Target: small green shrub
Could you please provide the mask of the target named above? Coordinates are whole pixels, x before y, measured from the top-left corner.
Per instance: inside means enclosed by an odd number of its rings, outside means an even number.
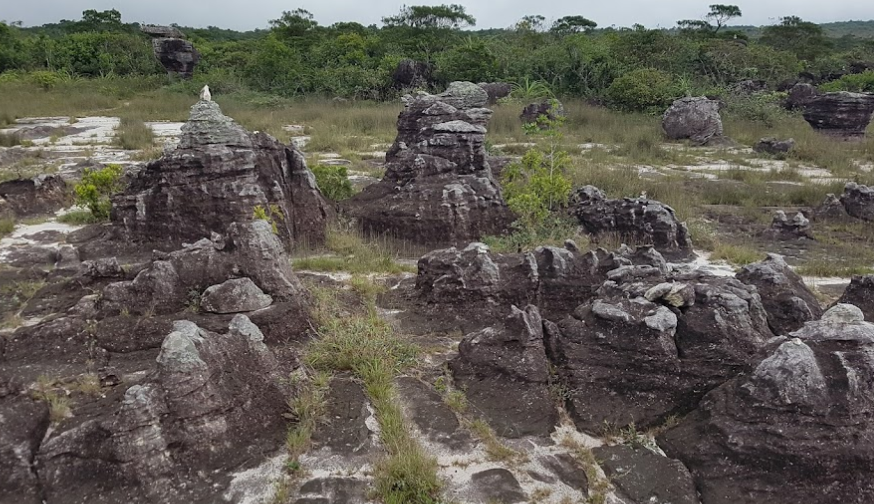
[[[266,208],[260,205],[256,205],[253,209],[253,219],[267,221],[271,226],[273,234],[278,234],[277,220],[282,221],[284,220],[284,215],[278,205],[272,204]]]
[[[608,102],[612,107],[623,111],[634,112],[661,113],[669,106],[678,95],[678,91],[671,74],[657,69],[647,68],[640,68],[627,73],[617,78],[606,90],[606,97]]]
[[[124,117],[120,121],[119,125],[116,130],[116,135],[114,139],[115,144],[126,150],[137,150],[146,149],[153,146],[154,136],[152,129],[139,119]]]
[[[110,196],[124,188],[121,179],[123,171],[122,165],[110,164],[99,170],[85,169],[82,179],[74,188],[76,204],[87,208],[97,221],[107,220],[110,216],[111,204]]]
[[[862,73],[858,74],[843,75],[840,79],[821,85],[820,89],[825,92],[844,91],[859,92],[874,93],[874,70],[868,70]]]
[[[82,225],[100,222],[90,210],[73,210],[58,217],[58,221],[62,223],[74,225]]]
[[[730,117],[761,124],[768,128],[772,128],[789,119],[790,113],[786,111],[782,104],[788,94],[777,92],[747,94],[741,93],[733,93],[723,98],[726,105],[725,115]]]
[[[323,165],[319,164],[312,168],[312,171],[315,176],[317,184],[323,195],[327,198],[333,201],[340,201],[351,197],[353,193],[353,188],[351,183],[348,178],[347,168],[344,166],[337,166]]]

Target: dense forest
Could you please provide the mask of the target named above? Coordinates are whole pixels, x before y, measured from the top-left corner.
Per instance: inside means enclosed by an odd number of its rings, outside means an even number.
[[[381,26],[364,26],[352,21],[323,26],[303,8],[283,13],[265,29],[245,32],[216,28],[180,27],[203,57],[189,86],[193,88],[207,82],[217,93],[249,90],[287,97],[312,94],[364,99],[386,99],[400,92],[393,74],[403,59],[415,60],[426,70],[426,86],[438,87],[454,80],[513,82],[517,89],[588,98],[623,110],[659,111],[675,97],[690,94],[718,94],[745,80],[765,81],[771,90],[780,90],[800,78],[828,88],[874,92],[874,22],[852,22],[818,25],[791,15],[781,18],[777,24],[758,28],[731,25],[742,20],[742,11],[734,5],[713,5],[703,8],[701,19],[679,21],[673,29],[648,29],[638,24],[630,28],[598,28],[596,21],[572,14],[550,23],[542,16],[526,15],[508,29],[474,30],[476,20],[459,5],[405,6],[397,13],[383,17]],[[48,86],[53,78],[162,75],[147,36],[140,31],[138,23],[124,23],[120,12],[87,10],[79,21],[67,20],[35,27],[24,27],[17,23],[0,23],[0,79],[13,79],[35,74]]]

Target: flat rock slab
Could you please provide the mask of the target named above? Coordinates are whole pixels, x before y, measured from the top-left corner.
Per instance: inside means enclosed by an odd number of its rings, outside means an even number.
[[[372,447],[370,440],[370,431],[365,422],[370,415],[367,407],[368,403],[362,387],[350,379],[344,378],[334,378],[331,383],[330,390],[326,399],[327,404],[325,418],[327,423],[319,425],[313,435],[313,442],[320,447],[326,447],[334,452],[342,454],[362,454],[368,452]]]
[[[308,481],[302,485],[299,492],[301,496],[294,504],[363,504],[367,502],[367,484],[364,480],[349,478],[319,478]]]
[[[572,488],[581,491],[584,495],[588,495],[588,478],[584,469],[580,467],[574,458],[568,454],[563,453],[549,456],[541,457],[540,461],[544,468],[549,470],[563,483]]]
[[[271,305],[273,301],[272,297],[266,294],[249,278],[240,278],[226,281],[221,284],[211,286],[204,291],[201,300],[201,308],[206,311],[221,314],[240,313],[253,311],[265,308]]]
[[[622,496],[634,504],[700,504],[694,483],[688,469],[679,461],[661,456],[643,447],[619,446],[593,448],[593,452],[601,467]]]
[[[510,471],[502,468],[494,468],[473,474],[471,477],[471,486],[474,494],[480,498],[484,502],[499,502],[503,504],[510,504],[528,501],[527,497],[517,480]]]
[[[408,408],[409,416],[418,428],[430,441],[441,444],[453,450],[459,450],[472,446],[472,439],[469,433],[461,427],[457,417],[436,392],[428,385],[418,380],[411,378],[401,378],[398,383],[401,394]]]

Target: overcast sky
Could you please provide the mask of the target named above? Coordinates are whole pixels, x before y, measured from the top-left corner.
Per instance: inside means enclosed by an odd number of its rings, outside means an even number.
[[[412,0],[406,2],[389,0],[203,0],[152,1],[135,0],[1,0],[0,20],[21,21],[28,26],[66,19],[79,19],[83,10],[90,9],[105,10],[115,8],[121,12],[124,21],[163,24],[177,23],[186,26],[204,27],[210,25],[241,30],[267,27],[268,20],[278,18],[282,11],[299,7],[309,10],[320,24],[327,25],[340,21],[356,21],[366,25],[379,24],[381,17],[396,13],[404,3],[414,5],[452,3],[460,3],[476,18],[478,28],[510,26],[524,15],[539,14],[551,20],[567,15],[582,15],[596,21],[600,27],[627,26],[637,23],[650,27],[672,27],[678,19],[700,19],[714,0],[615,0],[611,1],[551,0],[547,2],[533,2],[529,0],[451,0],[440,1]],[[772,24],[778,17],[796,14],[806,20],[821,22],[874,19],[874,0],[769,0],[739,1],[721,0],[740,6],[744,15],[738,24]]]

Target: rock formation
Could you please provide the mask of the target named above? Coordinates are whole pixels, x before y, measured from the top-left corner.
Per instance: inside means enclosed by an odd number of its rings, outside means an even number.
[[[791,110],[801,110],[808,104],[816,98],[819,94],[818,90],[812,84],[806,83],[797,83],[789,89],[785,107]]]
[[[566,116],[565,111],[562,103],[556,99],[546,99],[526,105],[520,115],[521,121],[525,124],[536,123],[541,116],[545,116],[548,120],[553,121]],[[541,128],[546,128],[546,125],[541,125]]]
[[[795,145],[795,140],[791,138],[786,140],[778,140],[777,138],[761,138],[754,146],[753,149],[755,152],[773,155],[778,155],[788,153]]]
[[[6,381],[4,376],[0,376],[0,417],[0,497],[5,502],[21,504],[40,504],[44,502],[40,497],[39,483],[36,475],[32,468],[32,464],[40,444],[49,426],[49,410],[45,403],[35,401],[23,394],[17,385]]]
[[[157,58],[169,74],[185,78],[190,78],[201,57],[199,53],[190,42],[184,40],[185,36],[181,31],[174,27],[150,25],[142,25],[141,30],[152,37],[153,49]]]
[[[466,336],[459,345],[459,355],[449,363],[457,387],[465,392],[467,398],[478,413],[482,414],[498,435],[511,438],[529,435],[548,436],[558,422],[558,412],[548,389],[549,367],[544,348],[543,331],[543,322],[536,307],[530,305],[523,311],[513,306],[509,317],[499,327],[490,327]]]
[[[283,144],[265,133],[250,134],[222,113],[217,103],[201,100],[192,107],[190,119],[183,127],[179,146],[150,164],[136,175],[123,193],[113,198],[112,222],[116,235],[126,241],[148,243],[163,250],[173,250],[185,242],[191,243],[214,233],[225,234],[232,223],[251,221],[257,206],[270,219],[283,243],[302,241],[320,243],[324,238],[325,227],[331,213],[330,207],[321,194],[303,156],[297,149]]]
[[[406,106],[398,118],[398,136],[386,155],[386,173],[383,179],[347,201],[344,206],[365,232],[390,235],[419,243],[440,244],[467,242],[488,234],[502,234],[514,219],[502,198],[501,191],[491,173],[484,148],[485,128],[492,112],[484,107],[487,100],[486,92],[474,84],[467,82],[453,82],[446,91],[438,95],[421,93],[414,97],[405,97]]]
[[[493,82],[491,83],[479,83],[478,86],[485,90],[488,95],[488,104],[493,105],[497,103],[501,99],[509,96],[512,90],[511,84],[503,82]]]
[[[693,255],[692,244],[686,226],[677,219],[672,208],[657,201],[644,198],[609,199],[598,189],[593,186],[587,186],[576,191],[571,198],[571,213],[579,222],[586,232],[596,236],[603,234],[613,235],[632,244],[642,243],[651,245],[666,257],[673,259],[689,258]]]
[[[785,504],[809,501],[856,503],[874,502],[874,481],[863,476],[874,471],[874,397],[874,324],[864,322],[859,309],[849,305],[837,305],[826,312],[821,320],[808,322],[803,328],[771,343],[767,357],[754,368],[707,395],[697,410],[682,420],[678,426],[659,436],[659,444],[669,456],[681,459],[692,472],[703,501],[708,504],[751,504],[756,503]]]
[[[816,220],[824,219],[829,220],[847,220],[851,219],[840,199],[834,193],[828,193],[821,204],[813,210],[813,215]]]
[[[707,145],[723,143],[723,127],[720,115],[720,102],[704,97],[687,97],[676,100],[663,115],[662,124],[663,129],[669,139],[674,140],[688,139],[698,145]]]
[[[874,275],[857,275],[852,278],[850,283],[837,303],[851,304],[859,308],[862,312],[866,321],[874,323]]]
[[[755,286],[760,294],[764,308],[767,313],[769,324],[774,334],[784,335],[801,328],[806,322],[819,319],[823,312],[815,296],[807,287],[800,276],[791,269],[781,256],[769,253],[765,260],[745,266],[735,276],[743,283]]]
[[[62,425],[43,444],[38,455],[39,477],[47,502],[64,504],[79,502],[181,503],[217,501],[228,482],[228,473],[259,460],[282,444],[288,427],[282,416],[290,392],[281,385],[279,364],[264,344],[260,330],[245,316],[239,315],[232,320],[226,335],[207,331],[188,321],[177,321],[163,343],[155,371],[142,382],[129,387],[118,405]]]
[[[864,185],[860,185],[853,182],[848,182],[845,187],[844,192],[840,198],[841,203],[843,204],[846,211],[851,217],[868,221],[874,221],[874,187],[869,187]]]
[[[826,134],[844,138],[854,138],[863,137],[874,113],[874,94],[866,93],[854,93],[842,91],[821,94],[811,99],[803,107],[803,115],[806,121],[816,130]]]
[[[608,273],[609,278],[592,301],[581,306],[555,325],[546,324],[547,350],[561,380],[569,392],[567,408],[577,426],[592,433],[605,424],[649,426],[663,422],[667,417],[691,411],[703,395],[749,367],[752,357],[772,336],[761,300],[755,289],[731,278],[711,277],[697,273],[666,274],[641,266],[624,266]]]
[[[681,462],[657,454],[646,447],[618,445],[593,448],[592,452],[599,462],[607,477],[616,488],[617,495],[624,502],[639,504],[700,504],[693,480],[687,468]]]
[[[399,62],[392,75],[392,80],[396,89],[427,88],[432,83],[432,67],[429,63],[408,59],[404,59]]]
[[[69,203],[70,197],[65,183],[60,177],[51,175],[41,175],[32,179],[19,179],[0,182],[0,215],[9,214],[20,218],[48,214],[52,214]]]
[[[811,229],[810,221],[805,217],[803,213],[799,212],[790,220],[783,210],[777,210],[772,221],[771,227],[763,233],[771,239],[780,240],[814,239]]]

